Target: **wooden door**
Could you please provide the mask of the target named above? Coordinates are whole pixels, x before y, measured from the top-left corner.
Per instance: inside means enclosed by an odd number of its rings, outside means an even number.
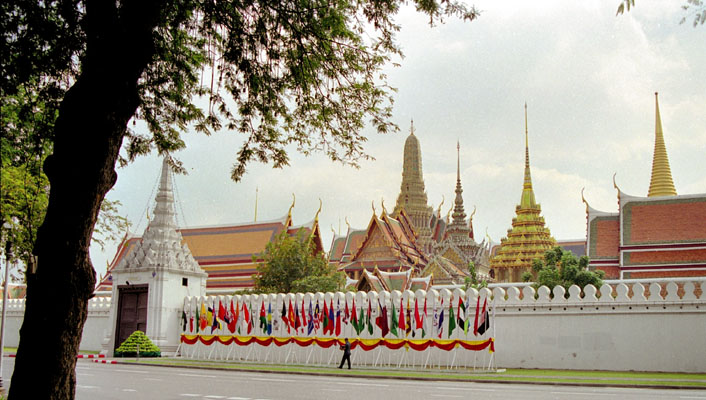
[[[132,333],[138,330],[146,332],[147,309],[148,289],[148,285],[131,285],[129,286],[123,286],[119,287],[119,293],[118,312],[116,328],[116,335],[115,348],[119,347]]]

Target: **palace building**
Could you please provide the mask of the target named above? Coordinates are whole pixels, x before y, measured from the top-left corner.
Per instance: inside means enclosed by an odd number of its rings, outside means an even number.
[[[657,93],[655,93],[655,141],[650,184],[646,197],[628,195],[620,190],[614,180],[614,186],[618,193],[618,212],[605,212],[591,208],[585,199],[587,218],[587,251],[591,268],[606,271],[606,277],[623,279],[638,278],[706,276],[706,194],[678,195],[673,182],[661,120]]]
[[[556,242],[545,225],[545,221],[541,214],[541,206],[536,201],[531,179],[529,153],[527,119],[527,107],[525,103],[525,157],[524,180],[520,204],[516,206],[516,216],[512,221],[512,228],[507,230],[507,236],[501,239],[500,246],[490,261],[491,275],[499,282],[520,282],[524,272],[530,271],[534,259],[543,258],[545,252],[555,246]]]

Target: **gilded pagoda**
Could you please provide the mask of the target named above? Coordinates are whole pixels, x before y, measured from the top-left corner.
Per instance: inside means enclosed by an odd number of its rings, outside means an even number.
[[[534,259],[543,258],[545,252],[553,247],[556,243],[545,223],[544,217],[540,216],[541,210],[540,204],[536,202],[531,180],[528,141],[527,116],[527,107],[525,103],[525,164],[523,190],[520,204],[516,208],[516,216],[512,221],[512,228],[507,231],[507,236],[501,239],[500,247],[495,256],[491,258],[490,263],[491,273],[497,282],[519,282],[524,272],[530,271]]]
[[[423,179],[422,168],[421,147],[418,139],[414,133],[414,127],[412,121],[409,135],[405,142],[403,162],[402,181],[398,198],[392,214],[393,219],[397,217],[403,208],[409,218],[416,234],[416,243],[424,252],[429,253],[432,249],[432,236],[431,223],[433,211],[431,207],[427,204],[427,196]]]

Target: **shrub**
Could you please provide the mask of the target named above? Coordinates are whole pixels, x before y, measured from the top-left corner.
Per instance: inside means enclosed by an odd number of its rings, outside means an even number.
[[[139,357],[161,357],[161,350],[155,345],[151,341],[145,334],[144,332],[138,330],[134,332],[115,350],[114,355],[116,357],[136,357],[139,344]]]

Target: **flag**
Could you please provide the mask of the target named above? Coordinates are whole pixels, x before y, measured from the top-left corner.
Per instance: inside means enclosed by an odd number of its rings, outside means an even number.
[[[252,321],[250,313],[246,303],[244,301],[243,304],[243,315],[245,322],[247,325],[247,334],[250,334],[252,329]]]
[[[418,300],[415,296],[415,309],[414,314],[415,324],[415,329],[419,329],[422,328],[422,324],[423,322],[422,317],[419,311]]]
[[[248,335],[251,334],[252,330],[254,327],[254,312],[250,312],[250,319],[248,320],[247,331]],[[250,305],[250,309],[252,310],[252,302]]]
[[[489,313],[487,309],[487,296],[484,300],[483,308],[478,327],[478,332],[481,336],[482,335],[490,328],[490,318]]]
[[[409,306],[409,298],[407,301],[406,313],[405,314],[406,323],[405,336],[409,336],[410,332],[414,338],[415,334],[412,330],[411,311],[411,310]]]
[[[259,316],[260,324],[260,328],[262,332],[262,333],[266,333],[267,327],[267,316],[264,304],[264,299],[262,300]]]
[[[226,310],[224,304],[219,300],[218,315],[218,317],[221,321],[225,321],[226,315]]]
[[[465,304],[462,300],[462,297],[459,297],[458,308],[457,312],[458,314],[458,323],[459,327],[463,330],[464,334],[467,335],[469,322],[468,321],[466,317],[466,311],[467,309]]]
[[[190,317],[189,322],[189,331],[192,332],[194,331],[194,319],[195,321],[193,310],[190,309],[190,314],[189,312]],[[196,310],[196,314],[197,314],[196,320],[198,320],[198,310]],[[198,326],[198,321],[197,324]]]
[[[195,321],[196,329],[196,333],[198,333],[200,329],[201,320],[201,316],[199,312],[199,308],[197,305],[196,310]]]
[[[288,316],[290,328],[294,329],[296,334],[296,329],[295,310],[292,304],[291,298],[290,297],[289,304]],[[288,331],[289,333],[289,329],[288,327]]]
[[[333,304],[332,299],[329,304],[329,316],[328,314],[329,322],[329,334],[333,335],[334,333],[335,324],[334,315]]]
[[[303,327],[307,327],[307,322],[305,309],[304,300],[302,297],[301,310],[301,326]]]
[[[235,329],[237,325],[237,319],[238,313],[235,309],[233,303],[233,299],[231,299],[230,305],[230,309],[229,314],[230,320],[228,323],[228,328],[230,332],[234,334],[235,333]]]
[[[202,332],[208,325],[207,314],[205,303],[205,302],[202,302],[201,306],[201,310],[199,322],[199,327]]]
[[[422,338],[424,338],[426,334],[426,332],[425,332],[428,314],[427,309],[427,300],[425,296],[424,306],[422,326]]]
[[[399,325],[400,333],[405,332],[406,330],[406,323],[403,304],[403,300],[404,299],[400,298],[399,320]]]
[[[322,318],[323,320],[322,324],[323,326],[323,334],[326,334],[328,331],[329,322],[328,315],[328,307],[325,300],[324,299],[323,314]]]
[[[376,325],[381,328],[382,333],[382,337],[384,337],[390,332],[390,328],[388,324],[387,317],[387,310],[386,306],[382,306],[378,299],[379,312],[380,311],[378,316],[376,319]],[[372,328],[369,324],[369,331],[372,335]],[[394,312],[394,305],[393,307],[393,314]],[[369,311],[370,313],[370,308]]]
[[[347,301],[345,301],[345,308],[343,318],[343,323],[348,324],[350,320],[351,314],[350,316],[350,312]]]
[[[314,313],[314,331],[318,331],[321,321],[321,315],[319,303],[317,298],[317,300]]]
[[[315,326],[315,320],[312,309],[312,303],[310,300],[309,307],[309,316],[307,328],[307,335],[311,335],[314,330]]]
[[[373,327],[371,319],[372,315],[372,309],[370,299],[368,299],[368,303],[367,320],[367,328],[370,335],[372,335],[373,331]]]
[[[268,309],[266,318],[267,322],[267,335],[271,335],[273,326],[272,325],[272,318],[273,320],[271,303],[270,301],[268,304]]]
[[[449,307],[449,313],[448,332],[447,334],[449,338],[450,338],[454,331],[456,327],[456,319],[454,315],[453,304],[452,300],[450,298]],[[443,314],[443,310],[442,308],[442,312]]]
[[[480,302],[480,294],[477,298],[477,302],[475,310],[474,329],[473,333],[476,337],[478,333],[478,325]]]
[[[335,328],[335,333],[336,337],[340,336],[341,330],[341,316],[340,303],[340,299],[337,299],[336,315]]]
[[[284,300],[283,301],[282,306],[281,319],[287,328],[287,331],[290,332],[290,327],[288,317],[286,304]]]
[[[214,301],[213,306],[213,311],[211,328],[211,332],[212,334],[214,330],[217,330],[221,328],[220,319],[219,321],[217,313],[218,308],[216,306]],[[219,301],[219,307],[220,305],[220,299]]]
[[[294,307],[295,311],[294,312],[294,324],[295,332],[298,332],[300,327],[301,327],[301,321],[299,313],[299,308],[295,306]]]
[[[352,310],[351,318],[351,322],[355,331],[356,331],[356,335],[358,335],[359,336],[362,329],[359,325],[358,320],[357,312],[355,304],[355,299],[353,299]]]
[[[241,308],[238,304],[238,302],[236,299],[235,304],[235,314],[234,318],[235,322],[235,327],[237,328],[238,334],[240,334],[241,322],[242,315],[241,312]]]
[[[187,322],[187,318],[186,311],[184,310],[182,310],[182,331],[186,331]]]
[[[437,326],[437,334],[439,338],[441,338],[443,333],[444,312],[443,298],[442,298],[439,315],[439,318]],[[436,314],[436,309],[435,312]]]
[[[396,310],[393,303],[391,302],[392,313],[390,326],[389,328],[391,333],[395,335],[397,338],[398,334],[397,329],[399,325],[399,321],[397,315]]]

